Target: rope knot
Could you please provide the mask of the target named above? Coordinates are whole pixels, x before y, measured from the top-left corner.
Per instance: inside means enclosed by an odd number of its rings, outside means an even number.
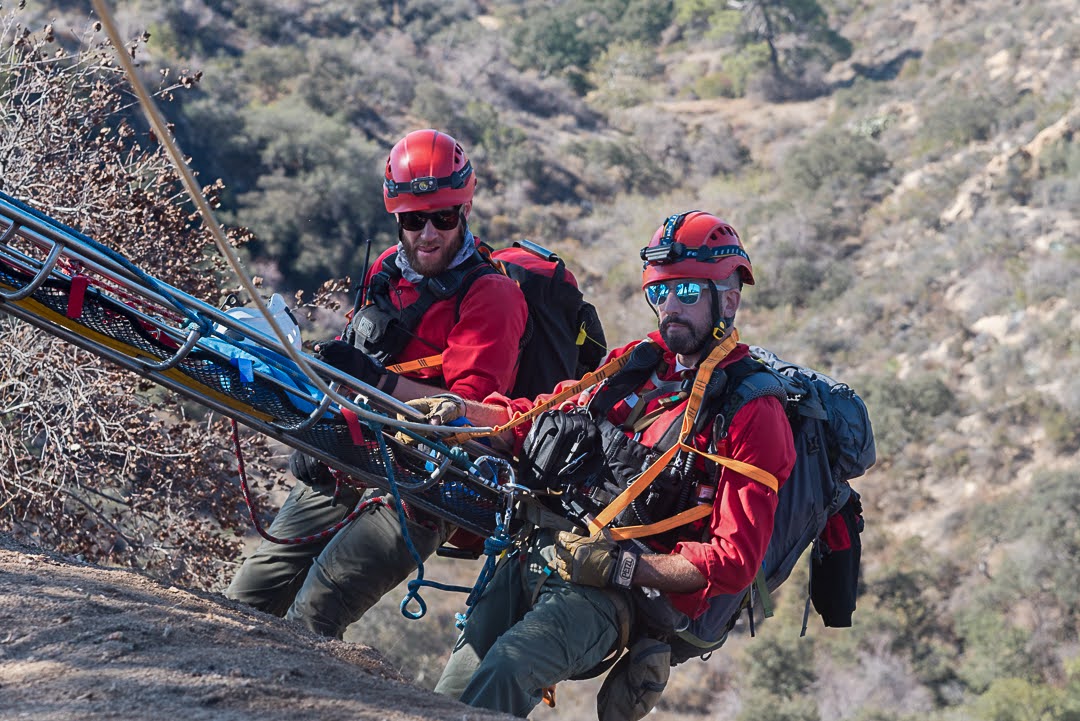
[[[509,537],[497,529],[496,534],[485,539],[484,544],[484,554],[491,556],[495,556],[499,555],[507,550],[511,547],[512,543]]]

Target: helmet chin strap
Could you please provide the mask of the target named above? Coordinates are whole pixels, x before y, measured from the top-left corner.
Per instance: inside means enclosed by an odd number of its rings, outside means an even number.
[[[711,298],[713,325],[712,337],[718,341],[722,340],[729,335],[734,327],[734,316],[728,317],[722,317],[719,298],[719,292],[712,280],[707,280],[711,293]]]

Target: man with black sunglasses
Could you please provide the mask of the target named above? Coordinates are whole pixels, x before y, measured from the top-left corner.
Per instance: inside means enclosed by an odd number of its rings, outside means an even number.
[[[404,402],[446,391],[464,399],[481,399],[494,392],[507,392],[514,384],[528,311],[525,298],[515,282],[500,273],[477,251],[480,243],[468,227],[476,181],[471,162],[455,139],[434,129],[412,131],[392,147],[385,167],[383,193],[386,210],[396,216],[399,242],[378,257],[366,280],[366,295],[341,338],[315,345],[318,358]],[[327,541],[298,545],[281,545],[264,541],[244,563],[225,594],[231,598],[299,622],[316,633],[337,638],[372,605],[416,570],[390,497],[386,497]],[[290,468],[298,480],[269,530],[276,537],[303,537],[315,534],[342,520],[359,501],[359,493],[349,485],[339,487],[327,466],[296,451],[290,459]],[[408,536],[423,559],[448,540],[459,545],[475,545],[480,539],[453,529],[442,519],[409,509]]]
[[[553,396],[513,399],[497,394],[464,405],[472,423],[495,427],[526,415],[530,421],[505,430],[499,438],[521,460],[517,480],[571,520],[561,528],[537,528],[524,544],[520,554],[500,566],[473,610],[435,690],[473,705],[525,717],[561,681],[603,673],[625,648],[630,649],[610,671],[597,700],[600,721],[640,719],[655,705],[667,681],[670,663],[703,654],[703,648],[680,646],[677,630],[692,620],[704,618],[715,600],[740,599],[754,580],[771,538],[778,491],[792,470],[796,455],[779,388],[762,387],[733,399],[724,389],[742,390],[757,368],[733,325],[744,285],[755,283],[751,263],[734,228],[712,214],[696,211],[669,216],[640,254],[644,262],[642,285],[659,330],[610,354],[610,368],[625,363],[604,382],[580,393],[581,382],[565,381],[553,391],[568,396],[549,411],[529,416]],[[718,620],[724,634],[730,611]],[[595,436],[582,429],[594,423]]]

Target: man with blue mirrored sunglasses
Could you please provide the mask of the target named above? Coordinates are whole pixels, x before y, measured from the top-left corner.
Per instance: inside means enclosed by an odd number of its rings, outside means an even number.
[[[559,487],[560,503],[573,515],[575,501],[583,508],[572,531],[540,525],[524,542],[521,554],[499,568],[476,605],[435,690],[470,704],[526,717],[557,682],[601,674],[625,648],[629,650],[610,670],[598,697],[599,721],[632,721],[643,718],[660,699],[670,664],[703,654],[703,649],[679,638],[678,631],[698,621],[721,624],[712,630],[724,634],[730,615],[725,605],[710,615],[711,602],[741,599],[761,566],[772,534],[779,490],[796,461],[791,432],[782,403],[773,395],[754,396],[728,416],[719,405],[727,379],[753,374],[748,345],[740,343],[734,324],[743,285],[755,283],[750,261],[734,228],[712,214],[695,211],[669,216],[643,250],[642,288],[658,321],[658,330],[611,353],[608,361],[627,361],[607,381],[578,393],[576,381],[563,382],[552,392],[573,391],[572,399],[499,435],[526,467],[540,465],[547,450],[560,447],[562,430],[586,413],[601,441],[593,441],[585,455],[599,458],[598,468]],[[496,427],[530,412],[549,397],[510,399],[494,393],[482,402],[467,401],[465,414],[475,424]],[[651,472],[647,490],[622,504],[616,496]],[[563,473],[556,469],[539,489],[558,487]],[[644,600],[643,587],[660,593],[655,605]],[[701,389],[716,388],[714,397],[697,391]]]

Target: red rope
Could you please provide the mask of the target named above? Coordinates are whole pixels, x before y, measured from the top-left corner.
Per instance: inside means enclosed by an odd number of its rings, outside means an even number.
[[[281,538],[274,536],[264,529],[258,520],[253,500],[251,496],[242,455],[237,422],[232,419],[232,435],[240,480],[244,498],[248,508],[250,518],[258,534],[270,542],[285,545],[298,545],[316,542],[327,539],[361,515],[366,510],[376,504],[387,505],[383,497],[378,497],[359,502],[348,516],[331,527],[313,535],[290,538]],[[339,475],[336,471],[334,474],[340,488],[344,474]]]

